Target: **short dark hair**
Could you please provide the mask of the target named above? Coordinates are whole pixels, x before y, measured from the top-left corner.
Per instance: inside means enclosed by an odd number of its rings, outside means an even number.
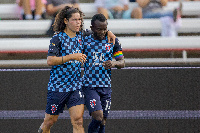
[[[106,17],[102,14],[100,12],[99,14],[95,14],[92,18],[91,23],[91,25],[94,25],[95,21],[98,20],[102,22],[103,22],[107,21]]]
[[[61,10],[60,10],[58,14],[56,15],[54,25],[53,23],[53,27],[54,31],[59,32],[64,31],[64,30],[66,26],[66,24],[64,22],[64,18],[66,18],[68,20],[71,18],[73,13],[79,13],[81,18],[82,23],[81,25],[81,29],[79,30],[82,30],[83,24],[83,16],[84,16],[83,12],[82,12],[77,8],[66,6]]]

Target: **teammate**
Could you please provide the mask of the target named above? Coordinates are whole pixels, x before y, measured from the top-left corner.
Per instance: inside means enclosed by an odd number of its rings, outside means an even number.
[[[86,55],[82,54],[82,47],[80,43],[81,35],[76,33],[78,33],[82,27],[82,17],[83,13],[79,9],[66,6],[64,9],[62,9],[56,17],[56,20],[54,24],[54,30],[59,33],[51,38],[48,53],[47,64],[52,66],[50,73],[50,77],[48,85],[47,101],[46,112],[45,116],[44,121],[40,127],[38,133],[50,133],[50,129],[57,120],[60,112],[62,113],[66,103],[71,118],[71,122],[73,126],[73,132],[80,133],[84,133],[83,122],[84,99],[81,88],[82,88],[81,69],[80,70],[81,65],[86,59]]]
[[[47,101],[45,117],[43,122],[40,127],[38,131],[40,133],[50,133],[50,129],[57,120],[60,112],[62,113],[66,104],[71,118],[71,122],[73,126],[73,133],[84,133],[83,123],[84,103],[84,97],[82,91],[81,65],[86,61],[86,55],[82,53],[82,46],[81,41],[82,33],[78,31],[82,30],[82,22],[83,13],[79,9],[67,6],[61,10],[56,17],[54,25],[54,29],[57,33],[50,41],[47,60],[48,65],[52,66],[50,73],[50,77],[48,85]],[[110,32],[109,31],[109,35],[114,38],[116,37]]]
[[[123,68],[125,65],[124,56],[123,56],[121,44],[117,38],[115,40],[115,45],[111,44],[113,43],[108,43],[108,39],[105,35],[107,30],[107,21],[104,15],[102,14],[97,14],[92,17],[91,24],[91,29],[93,32],[93,34],[84,38],[84,53],[87,57],[85,62],[84,65],[83,88],[83,90],[86,102],[86,106],[89,111],[89,113],[92,117],[92,120],[88,127],[88,133],[104,133],[105,131],[105,126],[106,120],[110,110],[111,102],[111,69],[112,67]],[[112,58],[113,54],[116,60],[117,61],[112,61]]]

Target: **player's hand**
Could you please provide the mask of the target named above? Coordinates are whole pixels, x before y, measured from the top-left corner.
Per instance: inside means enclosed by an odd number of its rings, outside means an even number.
[[[108,43],[112,43],[115,44],[115,40],[116,36],[110,31],[108,31],[107,34],[108,39]]]
[[[105,68],[106,69],[111,69],[109,68],[115,67],[115,65],[113,61],[109,60],[102,63],[104,64],[102,64]]]
[[[84,63],[86,60],[87,56],[85,54],[79,53],[74,53],[73,56],[74,58],[72,59],[82,62],[80,63]]]

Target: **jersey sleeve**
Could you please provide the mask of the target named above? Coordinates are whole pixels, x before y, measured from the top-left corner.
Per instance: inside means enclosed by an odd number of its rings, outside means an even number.
[[[123,57],[122,48],[120,41],[119,42],[118,38],[115,39],[115,44],[113,50],[113,54],[116,60],[117,59],[121,57]]]
[[[58,36],[53,36],[53,37],[50,41],[49,49],[48,52],[48,56],[59,56],[59,49],[61,48],[59,48],[61,44],[61,43]]]
[[[83,32],[82,33],[84,37],[87,36],[91,35],[93,33],[92,30],[86,29],[81,31]]]

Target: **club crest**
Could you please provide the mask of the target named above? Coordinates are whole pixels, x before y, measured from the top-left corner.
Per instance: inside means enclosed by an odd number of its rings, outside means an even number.
[[[52,114],[56,112],[58,105],[55,104],[51,105],[52,109],[51,107]]]
[[[80,37],[78,40],[78,41],[80,45],[82,45],[82,41]]]
[[[110,44],[105,44],[106,51],[109,52],[111,47]]]
[[[94,99],[92,100],[90,100],[90,104],[93,109],[95,105],[96,107],[96,100]]]

